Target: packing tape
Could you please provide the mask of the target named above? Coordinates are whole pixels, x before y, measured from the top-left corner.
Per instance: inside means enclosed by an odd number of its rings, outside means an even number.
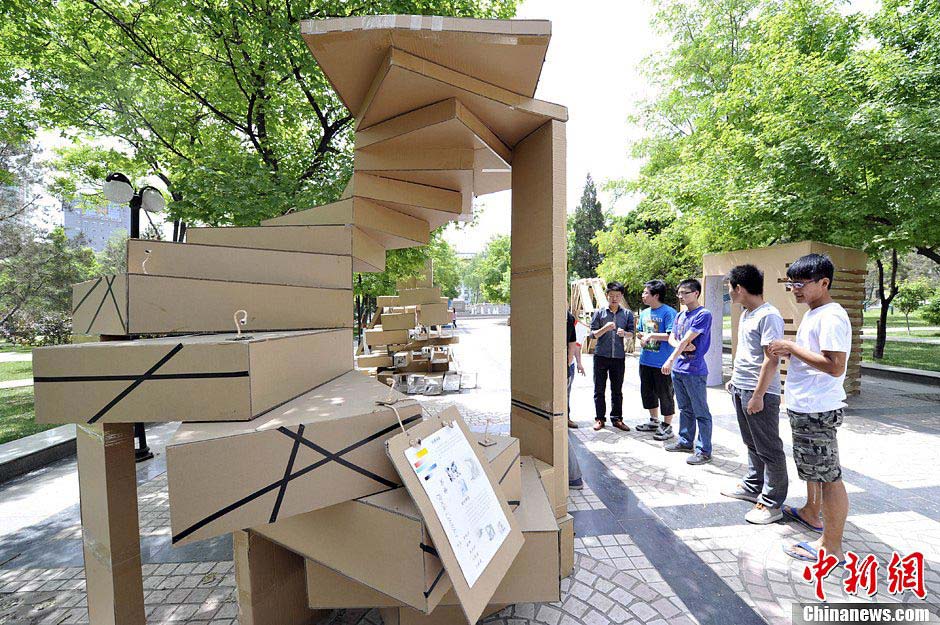
[[[391,15],[386,15],[384,16],[365,16],[361,18],[362,20],[360,28],[363,30],[382,29],[390,29],[395,28],[395,16]]]
[[[431,25],[430,27],[432,31],[443,31],[444,18],[441,16],[433,16],[431,19]]]
[[[422,16],[418,15],[414,15],[410,17],[410,23],[409,28],[412,30],[418,30],[422,29]]]

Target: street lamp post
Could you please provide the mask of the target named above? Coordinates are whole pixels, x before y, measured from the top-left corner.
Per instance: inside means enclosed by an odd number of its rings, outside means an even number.
[[[166,204],[165,199],[159,190],[149,185],[135,190],[128,177],[122,173],[116,172],[108,175],[103,186],[103,193],[108,200],[117,203],[128,203],[130,208],[130,238],[140,238],[140,209],[150,212],[159,212],[163,210]],[[144,423],[135,423],[134,427],[137,444],[135,451],[135,462],[141,462],[155,457],[147,443]]]

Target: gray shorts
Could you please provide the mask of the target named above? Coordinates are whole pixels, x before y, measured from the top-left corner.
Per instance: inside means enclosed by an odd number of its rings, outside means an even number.
[[[817,413],[804,413],[788,410],[793,440],[793,455],[800,479],[813,482],[834,482],[841,479],[842,473],[839,457],[837,438],[837,429],[843,422],[843,409]]]

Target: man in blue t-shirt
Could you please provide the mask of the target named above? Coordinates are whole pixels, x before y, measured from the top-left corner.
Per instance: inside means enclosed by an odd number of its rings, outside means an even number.
[[[672,351],[668,343],[669,336],[672,331],[677,314],[676,310],[662,301],[666,295],[667,285],[661,280],[652,280],[645,283],[641,298],[644,305],[649,307],[640,312],[638,326],[641,349],[639,365],[640,390],[643,407],[649,411],[650,417],[649,422],[637,425],[635,430],[643,432],[654,432],[653,439],[660,441],[668,440],[674,437],[672,422],[675,410],[673,383],[671,376],[663,373],[662,368]],[[662,413],[662,423],[659,422],[660,412]]]
[[[687,279],[680,283],[677,290],[679,301],[687,309],[678,315],[668,342],[675,348],[662,367],[663,374],[672,375],[680,416],[679,436],[677,442],[664,446],[667,451],[695,453],[687,459],[687,464],[700,465],[711,461],[712,446],[711,442],[712,418],[707,404],[706,385],[708,371],[704,356],[709,349],[712,314],[700,304],[701,283],[694,279]]]

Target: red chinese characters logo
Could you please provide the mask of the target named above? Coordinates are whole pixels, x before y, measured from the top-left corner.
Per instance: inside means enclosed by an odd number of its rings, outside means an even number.
[[[922,600],[926,598],[924,579],[924,555],[919,551],[903,557],[894,551],[886,568],[888,588],[888,593],[896,595],[909,591]],[[871,597],[877,593],[879,563],[874,555],[870,554],[863,558],[851,551],[847,551],[844,565],[846,572],[843,583],[846,594],[857,596]],[[815,595],[820,602],[826,600],[823,582],[839,565],[838,559],[821,548],[817,554],[816,562],[805,567],[802,575],[805,581],[815,584]]]

